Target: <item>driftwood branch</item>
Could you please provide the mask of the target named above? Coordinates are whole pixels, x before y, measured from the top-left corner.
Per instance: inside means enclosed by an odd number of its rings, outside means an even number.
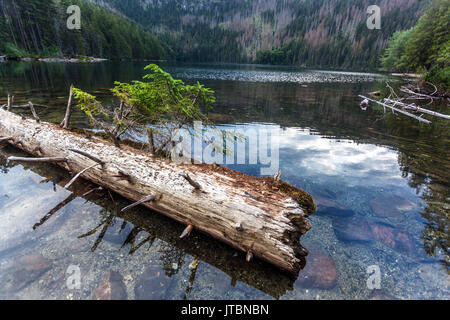
[[[11,108],[14,109],[18,109],[29,108],[29,104],[27,103],[28,104],[18,105],[12,105]],[[33,104],[34,107],[39,107],[48,108],[48,106],[47,105],[37,104]]]
[[[14,97],[15,96],[10,96],[8,93],[7,107],[7,111],[11,111],[12,105],[13,105]]]
[[[56,163],[63,162],[67,162],[68,160],[67,158],[61,157],[50,157],[36,158],[18,157],[12,156],[7,158],[8,161],[12,161],[31,162],[43,162],[43,163],[47,162]],[[23,145],[21,142],[16,143],[19,144],[19,143]]]
[[[100,164],[97,163],[89,167],[84,169],[74,176],[72,180],[63,187],[66,189],[68,189],[79,177],[87,171]]]
[[[96,162],[102,166],[106,165],[105,164],[105,162],[99,159],[99,158],[92,155],[85,151],[76,149],[70,149],[68,150],[78,154],[82,155]]]
[[[396,105],[400,106],[404,109],[406,109],[418,112],[424,113],[438,117],[450,120],[450,115],[446,115],[441,113],[430,110],[417,106],[414,104],[406,104],[399,101],[397,101],[390,99],[384,99],[385,103],[392,105]]]
[[[279,181],[281,178],[282,174],[282,170],[278,170],[280,171],[274,176],[274,180],[277,181]]]
[[[407,88],[403,86],[400,89],[401,92],[415,96],[421,97],[429,99],[439,99],[440,97],[433,96],[425,94],[418,93]]]
[[[248,249],[246,256],[246,260],[247,262],[251,262],[253,259],[253,253],[249,250]]]
[[[102,187],[99,187],[92,189],[89,191],[88,191],[82,195],[82,197],[86,197],[91,194],[98,191],[102,191],[105,189]]]
[[[197,190],[202,190],[202,188],[199,183],[195,182],[189,175],[183,172],[178,173],[178,175],[182,177],[192,186]]]
[[[179,238],[182,239],[189,236],[191,233],[194,227],[192,226],[194,225],[188,225],[182,233]]]
[[[135,207],[140,205],[144,203],[151,202],[156,200],[156,197],[154,195],[150,195],[146,197],[145,197],[138,201],[122,209],[121,212],[124,212]]]
[[[155,152],[154,143],[153,129],[147,129],[148,143],[148,152],[152,154],[156,153]]]
[[[37,123],[39,123],[40,122],[40,118],[38,116],[32,103],[33,102],[28,102],[29,107],[32,114]]]
[[[11,137],[0,137],[0,143],[3,142],[5,142],[13,140],[13,137],[9,136]]]
[[[64,118],[60,125],[61,128],[68,129],[69,127],[70,120],[71,114],[71,109],[73,94],[73,85],[71,85],[70,88],[68,102],[66,110],[66,113]]]
[[[390,108],[392,110],[408,116],[415,119],[419,121],[427,124],[431,124],[432,122],[430,121],[400,109],[382,102],[370,98],[364,97],[366,96],[359,95],[359,97],[376,103],[384,107]]]
[[[130,184],[134,184],[136,183],[136,179],[134,177],[127,173],[121,170],[118,170],[117,174],[109,174],[108,176],[128,181]]]

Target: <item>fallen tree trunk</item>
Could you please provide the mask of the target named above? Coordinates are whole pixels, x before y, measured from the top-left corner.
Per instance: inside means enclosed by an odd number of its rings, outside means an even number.
[[[244,252],[249,256],[255,256],[293,274],[298,274],[307,251],[300,245],[299,237],[312,228],[307,216],[314,211],[314,204],[310,195],[281,181],[277,181],[273,178],[257,178],[215,165],[177,165],[166,159],[161,159],[127,146],[120,149],[109,142],[96,137],[89,137],[62,129],[55,125],[43,122],[37,123],[4,110],[0,110],[0,137],[13,137],[8,142],[35,156],[50,158],[62,158],[67,160],[56,164],[76,174],[82,172],[82,177],[117,193],[134,202],[153,196],[155,200],[142,202],[143,205],[224,242]],[[201,190],[194,188],[186,179],[186,175],[201,186]],[[95,159],[102,161],[104,166],[96,165]]]

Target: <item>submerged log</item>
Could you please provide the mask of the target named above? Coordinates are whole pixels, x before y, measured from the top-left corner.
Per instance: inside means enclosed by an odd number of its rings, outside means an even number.
[[[194,230],[203,232],[245,253],[251,252],[252,256],[266,261],[297,276],[301,268],[302,258],[308,253],[300,244],[299,238],[312,227],[307,217],[316,209],[310,195],[282,181],[276,181],[273,177],[265,178],[251,177],[233,170],[213,165],[176,165],[168,159],[161,159],[128,146],[119,149],[109,142],[99,138],[89,139],[82,135],[62,129],[58,126],[44,122],[38,123],[29,119],[23,120],[20,116],[0,109],[0,136],[11,137],[21,141],[20,149],[35,155],[38,145],[42,157],[68,159],[56,164],[72,172],[80,172],[88,168],[80,176],[100,186],[113,191],[134,202],[154,194],[156,200],[142,203],[142,205],[161,213],[185,225],[191,225]],[[190,176],[206,192],[197,192],[180,172]],[[133,178],[135,183],[114,177],[118,171],[128,172]],[[104,166],[92,166],[98,162],[72,150],[82,150],[93,157],[105,161]]]

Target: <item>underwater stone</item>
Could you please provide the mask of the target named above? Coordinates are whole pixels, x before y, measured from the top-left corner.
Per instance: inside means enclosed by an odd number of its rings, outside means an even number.
[[[312,251],[306,258],[306,263],[305,268],[301,271],[298,279],[296,284],[304,288],[331,289],[335,287],[337,283],[337,272],[335,262],[329,255],[323,253]]]
[[[18,290],[22,289],[39,278],[43,274],[49,270],[52,266],[52,261],[46,258],[40,254],[34,254],[30,255],[24,256],[14,262],[13,269],[14,269],[13,276],[13,286]]]
[[[342,241],[371,241],[374,239],[371,227],[366,219],[362,217],[352,217],[348,218],[337,218],[333,219],[333,225],[334,231],[338,239]]]
[[[115,271],[110,271],[102,281],[93,293],[92,298],[94,300],[127,300],[127,294],[125,285],[123,281],[123,278],[121,274]]]
[[[414,254],[416,250],[415,251],[414,243],[412,238],[406,231],[400,230],[392,226],[382,223],[377,223],[371,226],[371,227],[374,238],[374,240],[381,242],[396,251],[402,253],[410,255]]]
[[[137,279],[134,291],[136,299],[141,300],[151,300],[164,299],[167,290],[171,282],[171,278],[165,274],[163,269],[157,265],[152,265],[147,267],[144,271]]]
[[[369,204],[371,209],[374,214],[380,217],[386,217],[390,218],[401,217],[402,212],[406,212],[411,210],[415,208],[415,204],[403,198],[396,196],[391,196],[384,198],[375,198],[371,200]]]
[[[320,197],[315,197],[314,200],[317,206],[317,210],[316,215],[321,215],[335,217],[350,217],[355,215],[354,211],[349,209],[344,206],[340,205],[340,204],[328,199]]]

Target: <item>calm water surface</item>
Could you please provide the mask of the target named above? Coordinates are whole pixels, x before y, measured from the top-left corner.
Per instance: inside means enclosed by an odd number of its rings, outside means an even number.
[[[59,168],[36,164],[6,163],[9,155],[26,155],[6,145],[0,153],[0,299],[90,299],[108,271],[112,273],[111,281],[120,288],[117,299],[363,299],[377,298],[426,299],[449,298],[449,264],[450,148],[449,122],[434,120],[430,126],[373,107],[363,112],[359,107],[358,94],[385,89],[385,75],[316,71],[288,68],[239,65],[205,65],[169,66],[164,69],[188,82],[200,81],[217,92],[218,103],[209,115],[222,128],[280,127],[280,166],[285,180],[309,192],[314,196],[318,209],[311,219],[314,228],[302,239],[302,244],[310,251],[305,268],[295,280],[265,263],[257,261],[248,264],[240,253],[204,235],[195,233],[187,240],[178,240],[183,226],[141,207],[121,215],[118,210],[129,203],[118,195],[99,192],[80,196],[95,186],[81,180],[68,191],[62,187],[71,177]],[[5,103],[7,91],[15,94],[17,103],[32,101],[50,106],[38,109],[42,120],[60,122],[64,113],[68,89],[71,83],[97,96],[105,102],[110,100],[108,89],[115,80],[130,81],[142,77],[145,63],[56,64],[11,62],[0,64],[0,104]],[[376,265],[381,272],[381,290],[369,290],[367,268]],[[73,266],[80,266],[81,288],[70,289]],[[259,166],[231,166],[252,175],[259,175]],[[79,111],[73,117],[73,125],[87,126],[86,118]],[[450,113],[448,105],[433,105],[434,110]],[[399,79],[389,79],[395,84]]]

